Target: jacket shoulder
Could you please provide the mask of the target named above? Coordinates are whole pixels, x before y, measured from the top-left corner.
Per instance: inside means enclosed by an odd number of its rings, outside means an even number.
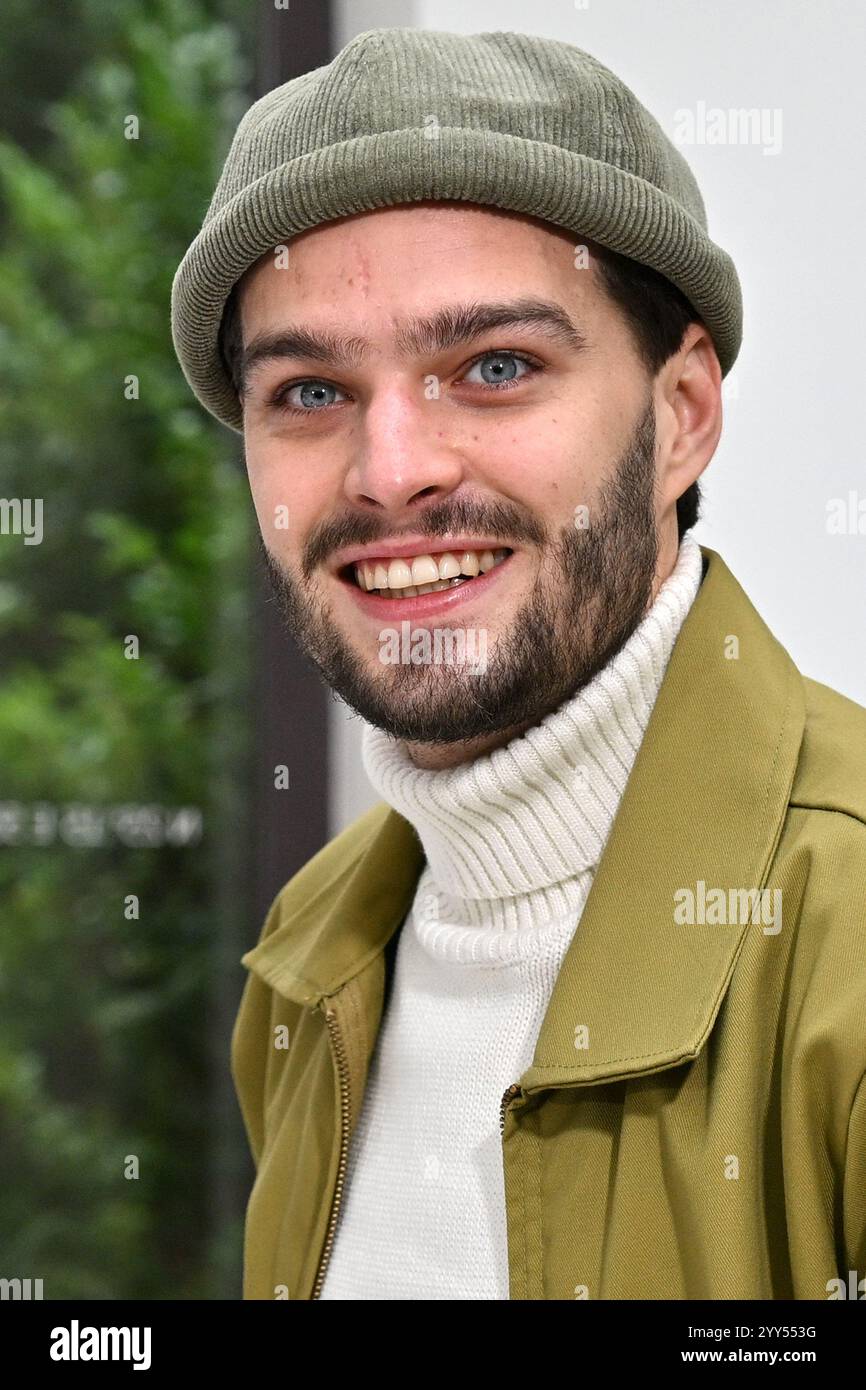
[[[866,825],[866,709],[830,687],[803,676],[806,711],[804,732],[799,759],[789,800],[792,805],[810,809],[840,812],[852,817]]]

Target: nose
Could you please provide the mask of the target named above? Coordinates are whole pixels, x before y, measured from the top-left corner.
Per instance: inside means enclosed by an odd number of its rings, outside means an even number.
[[[357,506],[370,506],[394,513],[411,506],[417,499],[448,495],[465,478],[465,465],[452,433],[443,426],[440,401],[435,397],[435,381],[419,385],[416,381],[399,381],[378,389],[363,411],[360,439],[345,480],[346,496]]]

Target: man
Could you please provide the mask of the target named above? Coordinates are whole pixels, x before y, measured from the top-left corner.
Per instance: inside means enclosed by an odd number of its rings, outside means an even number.
[[[255,949],[233,1038],[232,1069],[257,1170],[246,1226],[245,1297],[304,1299],[829,1298],[866,1276],[866,710],[799,673],[717,553],[694,541],[699,481],[722,432],[721,383],[740,349],[740,290],[731,259],[708,238],[702,198],[684,160],[629,90],[592,57],[568,45],[517,34],[458,35],[383,28],[359,35],[331,63],[268,94],[242,120],[206,220],[175,277],[172,330],[183,369],[202,403],[242,437],[269,569],[289,627],[330,686],[363,717],[365,767],[382,800],[317,855],[277,896]]]

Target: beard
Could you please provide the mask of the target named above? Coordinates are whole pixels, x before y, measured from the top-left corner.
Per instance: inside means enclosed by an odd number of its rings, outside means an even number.
[[[487,534],[499,537],[501,545],[528,540],[539,547],[541,562],[535,581],[506,629],[499,633],[483,671],[453,664],[386,664],[361,655],[334,622],[330,603],[305,591],[312,572],[336,549],[374,541],[387,533],[369,517],[352,517],[324,525],[305,550],[300,582],[288,575],[261,542],[266,571],[286,627],[330,688],[364,719],[395,737],[418,743],[444,745],[486,740],[505,731],[529,728],[580,690],[616,655],[643,618],[651,602],[658,552],[655,504],[655,417],[651,394],[632,436],[591,508],[587,527],[567,524],[553,540],[539,522],[507,503],[471,503],[461,499],[436,503],[416,518],[415,534],[441,539],[449,534]],[[441,626],[455,622],[443,615]]]

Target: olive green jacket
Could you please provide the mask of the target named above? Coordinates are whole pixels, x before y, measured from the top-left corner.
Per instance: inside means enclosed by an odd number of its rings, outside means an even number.
[[[679,635],[586,903],[555,984],[530,1067],[489,1104],[501,1117],[511,1299],[824,1299],[866,1277],[866,709],[799,673],[718,554],[704,546],[705,577]],[[276,896],[257,945],[241,958],[249,972],[232,1038],[231,1069],[257,1171],[246,1218],[244,1298],[311,1299],[320,1294],[344,1187],[349,1136],[358,1116],[400,927],[413,898],[424,855],[413,828],[381,802],[320,851]]]

